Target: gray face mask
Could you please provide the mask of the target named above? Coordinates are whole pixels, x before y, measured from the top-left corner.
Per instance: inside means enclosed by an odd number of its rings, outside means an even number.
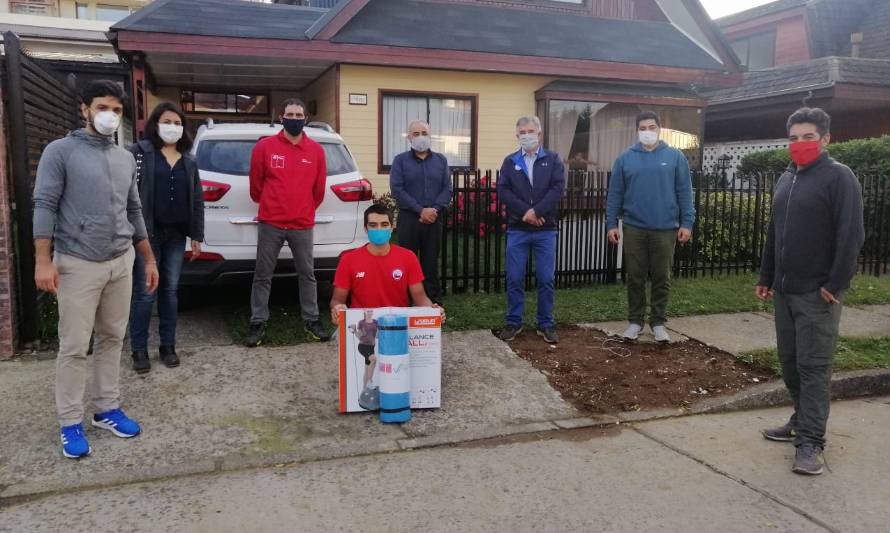
[[[522,149],[526,151],[530,151],[538,147],[539,141],[537,133],[527,133],[519,135],[519,142]]]
[[[413,149],[419,152],[424,152],[429,150],[431,142],[430,141],[430,137],[421,135],[422,136],[410,137],[409,140],[410,144]]]

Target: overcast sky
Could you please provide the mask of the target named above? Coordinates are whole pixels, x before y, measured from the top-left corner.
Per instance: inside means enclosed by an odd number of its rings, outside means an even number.
[[[754,7],[765,4],[770,3],[775,0],[701,0],[702,4],[713,19],[739,12]]]

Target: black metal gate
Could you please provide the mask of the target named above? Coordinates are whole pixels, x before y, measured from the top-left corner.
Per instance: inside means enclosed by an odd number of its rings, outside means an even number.
[[[39,325],[38,294],[34,281],[34,252],[32,236],[32,198],[37,166],[43,150],[48,143],[81,126],[76,91],[62,83],[50,72],[36,63],[22,47],[19,37],[11,32],[5,32],[4,37],[3,91],[8,118],[7,135],[9,142],[9,156],[14,194],[13,214],[14,218],[13,238],[16,244],[15,261],[17,276],[19,321],[19,332],[21,341],[36,340]]]

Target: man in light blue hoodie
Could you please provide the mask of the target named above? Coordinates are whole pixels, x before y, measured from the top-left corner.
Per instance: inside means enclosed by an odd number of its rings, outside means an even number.
[[[617,245],[621,239],[618,221],[619,217],[623,218],[624,260],[629,311],[628,316],[629,324],[623,336],[631,341],[637,339],[645,322],[647,277],[651,282],[649,323],[655,339],[660,342],[668,342],[670,338],[664,326],[673,257],[676,241],[684,243],[690,240],[695,219],[692,195],[691,177],[687,160],[680,151],[659,140],[660,128],[659,118],[655,113],[646,111],[639,114],[636,119],[639,141],[620,155],[614,163],[609,184],[607,207],[607,229],[610,242]]]

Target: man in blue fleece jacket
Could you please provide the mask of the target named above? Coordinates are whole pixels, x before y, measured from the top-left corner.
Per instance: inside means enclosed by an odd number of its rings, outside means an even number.
[[[659,140],[660,128],[659,118],[655,113],[646,111],[639,114],[636,120],[639,142],[622,153],[614,163],[609,184],[607,204],[607,224],[609,241],[617,245],[621,239],[618,223],[619,216],[623,218],[624,260],[629,311],[628,315],[629,325],[622,336],[631,340],[637,339],[644,326],[646,310],[646,282],[648,277],[651,283],[649,323],[656,341],[667,342],[670,338],[664,326],[673,257],[676,241],[684,243],[690,240],[695,219],[690,171],[686,158],[680,151]]]

